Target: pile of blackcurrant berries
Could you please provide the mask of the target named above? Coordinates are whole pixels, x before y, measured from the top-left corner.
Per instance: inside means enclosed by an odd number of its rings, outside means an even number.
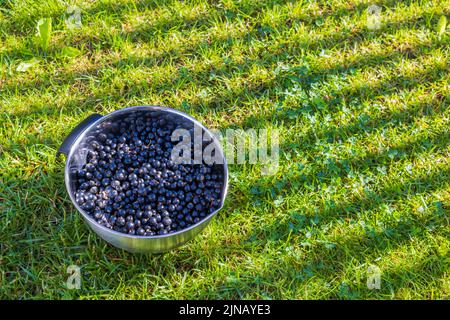
[[[163,235],[184,229],[199,222],[220,207],[224,176],[220,166],[207,164],[175,163],[171,160],[171,153],[176,142],[171,142],[171,134],[175,126],[162,117],[142,117],[119,120],[115,125],[115,130],[107,133],[97,133],[88,145],[85,163],[75,172],[75,199],[78,205],[90,215],[102,226],[119,232],[141,236]]]

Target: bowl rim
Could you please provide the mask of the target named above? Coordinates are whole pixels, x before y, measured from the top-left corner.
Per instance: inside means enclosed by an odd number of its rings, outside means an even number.
[[[229,180],[228,175],[228,168],[227,161],[220,144],[217,138],[200,122],[191,116],[183,112],[167,107],[152,105],[142,105],[138,106],[132,106],[116,110],[103,116],[88,126],[75,140],[66,159],[65,170],[64,174],[65,180],[65,186],[71,200],[76,208],[88,222],[92,223],[97,227],[108,233],[122,237],[133,239],[157,239],[173,237],[196,228],[204,223],[207,223],[223,208],[228,190],[228,184]],[[100,123],[111,117],[122,113],[126,113],[133,110],[163,111],[179,115],[192,121],[196,125],[200,126],[204,130],[209,133],[216,145],[224,160],[224,181],[223,194],[221,197],[221,203],[220,207],[198,222],[184,229],[163,235],[145,236],[133,235],[124,233],[110,229],[100,224],[79,206],[75,200],[75,198],[70,186],[69,167],[70,161],[75,151],[80,143],[85,137],[89,130]]]

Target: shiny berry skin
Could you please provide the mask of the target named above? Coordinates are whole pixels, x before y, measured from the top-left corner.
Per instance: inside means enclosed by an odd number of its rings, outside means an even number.
[[[125,226],[126,222],[124,218],[122,217],[118,217],[116,221],[116,225],[117,225],[121,227]]]
[[[168,217],[165,217],[162,221],[163,225],[166,226],[170,226],[172,224],[172,220]]]
[[[127,222],[126,225],[127,230],[130,230],[135,228],[135,224],[134,223],[130,221],[131,222]]]

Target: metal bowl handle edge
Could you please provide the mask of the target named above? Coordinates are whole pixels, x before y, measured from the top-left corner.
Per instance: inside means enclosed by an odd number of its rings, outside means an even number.
[[[99,119],[103,117],[102,115],[98,114],[92,114],[76,126],[71,132],[65,139],[59,148],[57,153],[57,157],[61,154],[68,156],[68,155],[73,144],[80,134],[86,130],[89,126]]]

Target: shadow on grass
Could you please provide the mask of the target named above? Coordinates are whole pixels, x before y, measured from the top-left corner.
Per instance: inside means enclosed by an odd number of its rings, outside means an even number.
[[[30,106],[29,111],[12,113],[12,116],[24,120],[29,119],[33,120],[41,115],[58,114],[63,110],[76,108],[93,109],[101,101],[126,101],[126,99],[143,97],[150,91],[160,92],[175,87],[179,87],[196,79],[208,78],[212,71],[219,76],[233,76],[227,70],[238,70],[246,72],[256,64],[263,64],[265,60],[263,59],[250,63],[232,63],[226,66],[225,70],[206,70],[185,75],[180,74],[178,77],[160,82],[153,88],[149,87],[148,83],[142,80],[138,83],[125,83],[124,88],[119,91],[95,96],[89,95],[85,100],[81,98],[70,100],[57,108],[50,106],[35,110]],[[287,89],[293,85],[292,73],[278,76],[262,83],[250,83],[245,86],[240,86],[234,90],[223,90],[207,101],[189,105],[192,109],[206,113],[210,110],[222,110],[226,114],[227,106],[233,106],[235,102],[243,103],[249,99],[248,97],[257,98],[263,96],[273,99],[279,98],[279,94],[273,88]],[[418,75],[408,77],[402,76],[377,82],[375,86],[363,85],[354,88],[348,94],[362,96],[376,92],[384,95],[388,93],[413,88],[420,83],[417,79],[419,75],[425,83],[445,79],[445,70],[437,69],[423,71]],[[402,52],[393,51],[383,55],[361,55],[346,67],[345,70],[325,68],[315,69],[303,77],[296,77],[295,82],[302,86],[307,91],[311,85],[320,81],[327,75],[340,74],[350,69],[364,66],[389,64],[394,59],[403,58]],[[47,90],[56,86],[62,86],[81,81],[81,78],[86,76],[86,71],[77,73],[67,74],[61,79],[49,77],[25,83],[10,83],[1,87],[0,91],[24,95],[37,91]],[[241,121],[241,127],[257,122],[274,120],[273,118],[281,115],[266,115],[250,116],[245,120]],[[88,75],[95,76],[102,68],[92,68],[88,70]],[[130,66],[130,61],[119,61],[114,65],[117,69],[121,65]],[[337,92],[335,97],[339,103],[344,93]],[[418,52],[427,46],[423,45],[413,49],[414,52]],[[209,85],[213,88],[221,84],[210,81]],[[271,69],[276,68],[276,63],[272,62]],[[146,59],[141,60],[136,67],[142,64]],[[332,108],[334,101],[328,101]]]
[[[181,83],[187,83],[197,78],[209,78],[211,72],[217,72],[219,76],[229,76],[228,70],[236,70],[247,71],[255,64],[264,65],[266,60],[280,61],[279,56],[287,59],[286,54],[293,56],[300,56],[303,49],[312,52],[321,49],[335,49],[341,47],[350,47],[354,44],[364,39],[374,39],[382,35],[386,36],[401,29],[409,30],[420,21],[423,17],[416,17],[407,21],[391,23],[383,29],[371,32],[361,29],[354,31],[350,34],[340,32],[329,35],[322,39],[309,39],[303,42],[296,43],[293,48],[279,48],[276,52],[272,53],[270,59],[266,56],[250,63],[231,63],[224,71],[218,70],[206,70],[199,73],[188,72],[188,78],[180,76],[167,82],[163,82],[156,87],[155,91],[167,89]],[[182,51],[170,51],[144,58],[131,58],[115,61],[112,65],[117,69],[123,66],[129,67],[133,66],[137,68],[145,66],[151,67],[159,64],[163,61],[172,61],[181,55],[192,54],[196,55],[203,48],[222,46],[226,49],[234,43],[228,39],[217,38],[193,43],[185,46]],[[82,76],[94,76],[100,72],[103,67],[95,67],[82,72],[70,74],[65,73],[63,77],[59,79],[55,77],[17,84],[4,85],[2,90],[24,94],[29,90],[41,90],[50,86],[57,85],[69,84]],[[362,56],[347,66],[342,66],[334,70],[323,69],[313,76],[320,74],[338,73],[353,68],[363,66],[373,66],[383,64],[383,60],[389,61],[395,58],[400,58],[406,55],[415,56],[418,49],[428,49],[428,46],[424,45],[416,48],[411,48],[406,52],[391,52],[383,56],[368,54]],[[252,40],[268,40],[267,35],[263,33],[257,28],[252,28],[239,37],[232,37],[234,41],[240,38],[248,40],[250,46]],[[225,105],[230,103],[229,99],[219,99],[219,101],[209,101],[207,107],[216,107],[221,104]],[[272,87],[274,83],[270,82],[257,90],[250,88],[247,92],[254,93]],[[142,82],[128,87],[132,88],[141,86],[143,91],[149,90],[148,84]],[[127,90],[120,95],[133,96],[140,93]],[[16,50],[12,52],[4,52],[4,56],[14,56],[21,52]],[[386,1],[386,4],[392,5],[396,1]],[[305,85],[310,79],[305,76]],[[254,9],[264,4],[258,3]],[[343,11],[337,15],[344,14],[349,12]],[[282,28],[282,24],[273,29]],[[207,85],[214,86],[213,82]],[[273,5],[273,1],[267,2]],[[149,33],[143,30],[144,34]],[[126,34],[121,36],[126,38]]]
[[[363,212],[379,208],[383,203],[390,203],[409,196],[413,196],[438,190],[448,179],[450,175],[450,170],[445,168],[440,170],[434,171],[426,175],[416,176],[397,181],[391,185],[384,185],[383,187],[365,191],[363,196],[350,197],[339,202],[334,201],[318,209],[312,217],[316,216],[320,223],[312,226],[317,227],[324,226],[333,221],[338,220],[343,221],[347,219],[355,218],[359,214]],[[249,238],[254,239],[270,239],[270,241],[275,241],[287,239],[292,231],[292,225],[286,224],[274,224],[269,227],[266,226],[260,229],[256,228],[255,233]],[[292,224],[301,223],[294,218],[289,219]],[[306,213],[302,216],[307,217],[308,213]],[[302,227],[303,224],[298,226]],[[313,210],[309,214],[311,214]]]
[[[344,298],[346,299],[379,298],[382,294],[388,299],[395,298],[396,294],[400,293],[405,289],[413,293],[409,295],[411,299],[417,298],[421,299],[425,297],[415,289],[419,282],[424,287],[440,288],[438,290],[445,291],[446,261],[444,256],[435,255],[432,251],[423,257],[415,258],[407,264],[392,267],[386,270],[381,270],[380,277],[380,289],[368,289],[367,282],[367,273],[359,284],[344,288],[334,297],[340,299]],[[439,297],[431,295],[426,298],[430,299],[435,299]]]
[[[313,240],[300,256],[289,259],[284,256],[276,257],[260,269],[247,270],[239,273],[231,282],[227,280],[209,292],[211,297],[245,297],[256,293],[262,297],[281,298],[278,286],[282,283],[285,290],[295,292],[298,286],[304,285],[314,278],[316,283],[323,279],[323,294],[325,298],[340,298],[353,299],[371,294],[365,283],[368,272],[362,272],[364,279],[360,279],[363,284],[357,285],[353,283],[345,284],[331,295],[327,293],[326,285],[330,279],[349,279],[343,274],[349,272],[349,265],[342,262],[351,260],[355,263],[363,264],[384,257],[384,252],[392,252],[402,246],[408,246],[414,241],[427,242],[430,235],[429,226],[440,227],[439,215],[444,214],[440,212],[425,216],[405,217],[382,228],[365,227],[365,232],[358,236],[344,236],[328,243],[332,247],[326,248],[323,242]],[[391,202],[407,196],[419,195],[436,190],[437,186],[448,179],[450,171],[444,169],[435,171],[431,174],[412,178],[392,186],[386,186],[371,196],[342,202],[334,208],[326,208],[318,212],[319,221],[313,228],[318,228],[338,219],[349,218],[358,213],[375,208],[385,202]],[[382,272],[383,289],[375,293],[377,296],[395,294],[410,281],[418,281],[418,276],[429,270],[432,271],[425,277],[420,276],[420,281],[437,281],[445,272],[445,257],[435,256],[434,252],[421,253],[424,257],[412,262],[412,267],[407,265]],[[291,252],[287,249],[298,247],[301,243],[286,242],[294,234],[285,222],[258,230],[251,236],[254,240],[244,241],[239,249],[264,250],[267,246],[267,242],[274,242],[280,251]],[[228,255],[232,256],[239,255],[239,250],[230,248]],[[409,281],[404,278],[409,277]]]

